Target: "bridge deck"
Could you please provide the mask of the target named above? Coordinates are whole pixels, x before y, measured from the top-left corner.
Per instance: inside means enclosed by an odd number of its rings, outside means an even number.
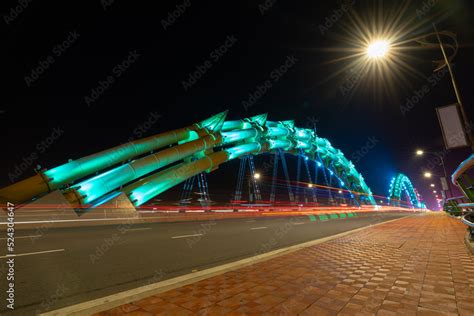
[[[474,258],[462,242],[466,231],[460,221],[441,214],[406,218],[366,229],[347,236],[336,239],[244,268],[227,273],[103,312],[96,315],[139,315],[166,314],[195,315],[213,315],[259,313],[291,315],[295,314],[308,315],[401,315],[474,315]]]

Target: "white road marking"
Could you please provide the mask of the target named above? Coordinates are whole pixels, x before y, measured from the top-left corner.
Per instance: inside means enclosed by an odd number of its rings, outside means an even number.
[[[172,239],[185,238],[197,236],[201,236],[204,234],[190,234],[192,235],[187,235],[175,236],[171,237]]]
[[[58,252],[62,252],[66,250],[64,249],[54,249],[56,250],[51,250],[36,252],[27,253],[19,254],[8,254],[4,256],[0,256],[0,259],[3,258],[17,257],[24,256],[33,255],[49,253]]]
[[[306,223],[304,222],[300,222],[296,223],[293,223],[293,225],[301,225]]]
[[[253,227],[255,228],[251,228],[251,230],[256,230],[265,229],[268,227]]]
[[[149,227],[147,228],[135,228],[127,229],[126,232],[133,231],[141,231],[145,230],[149,230],[153,229]]]
[[[14,239],[29,238],[38,238],[42,236],[43,235],[32,235],[30,236],[15,236]],[[2,237],[4,238],[0,238],[0,240],[5,240],[9,238],[7,237]]]

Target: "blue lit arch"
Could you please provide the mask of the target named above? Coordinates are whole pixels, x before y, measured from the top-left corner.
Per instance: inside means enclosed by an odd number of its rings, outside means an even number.
[[[390,186],[388,199],[391,205],[396,205],[400,206],[402,199],[402,194],[405,193],[408,197],[409,202],[412,207],[419,208],[423,208],[423,204],[420,199],[420,198],[413,185],[409,178],[404,174],[401,173],[392,179]]]

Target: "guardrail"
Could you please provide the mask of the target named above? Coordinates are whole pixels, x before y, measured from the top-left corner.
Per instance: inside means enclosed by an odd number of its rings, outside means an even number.
[[[446,200],[443,206],[443,210],[449,214],[455,216],[460,216],[464,214],[469,207],[468,205],[472,204],[473,206],[471,207],[474,207],[474,203],[466,203],[468,199],[464,196],[459,196],[457,197],[453,197]]]
[[[474,153],[471,156],[461,163],[458,167],[453,173],[451,179],[452,183],[460,188],[463,193],[468,199],[470,202],[474,202],[474,181],[469,177],[467,173],[470,169],[474,167]]]
[[[474,208],[474,203],[462,203],[457,205],[460,207],[461,208]]]
[[[453,173],[451,179],[452,183],[460,188],[468,201],[467,203],[459,199],[455,199],[451,201],[447,200],[444,207],[447,212],[454,215],[464,215],[461,219],[463,223],[467,225],[469,233],[468,237],[470,242],[474,242],[474,181],[469,177],[468,173],[474,166],[474,154],[471,154],[471,156],[461,163]]]
[[[467,225],[470,232],[469,237],[470,241],[474,241],[474,213],[472,212],[462,217],[462,222]]]

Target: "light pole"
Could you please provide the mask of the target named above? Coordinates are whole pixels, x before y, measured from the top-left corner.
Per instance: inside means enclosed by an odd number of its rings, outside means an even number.
[[[454,197],[453,193],[452,188],[449,182],[450,182],[448,177],[443,154],[441,154],[437,152],[426,152],[420,149],[416,151],[416,155],[419,156],[426,154],[424,153],[433,155],[439,159],[443,168],[444,176],[447,183],[448,188],[451,197]],[[425,175],[425,177],[429,178],[432,176],[427,177],[426,174],[430,172],[426,172]],[[431,187],[434,187],[434,184],[431,184]]]
[[[433,27],[435,31],[446,65],[450,74],[451,79],[452,83],[455,93],[457,101],[459,105],[464,124],[464,131],[467,135],[470,142],[471,148],[474,146],[473,138],[470,129],[468,129],[469,121],[466,113],[464,107],[462,100],[454,74],[452,68],[451,63],[447,56],[444,46],[439,33],[434,22]]]
[[[436,25],[433,23],[434,32],[416,37],[403,42],[403,43],[412,42],[416,42],[422,45],[431,47],[435,47],[438,45],[426,42],[426,38],[430,36],[436,36],[440,48],[444,59],[444,64],[441,64],[435,71],[439,70],[446,66],[449,72],[454,90],[457,102],[459,106],[463,122],[463,129],[468,138],[472,150],[474,150],[474,137],[471,132],[469,120],[464,108],[464,106],[452,68],[451,62],[446,53],[445,46],[442,41],[440,34],[453,38],[456,45],[456,53],[457,51],[457,44],[456,35],[450,32],[444,31],[438,32]],[[380,39],[368,44],[366,48],[366,56],[371,60],[377,62],[383,59],[390,59],[392,47],[401,44],[399,43],[390,44],[390,41],[384,39]]]

